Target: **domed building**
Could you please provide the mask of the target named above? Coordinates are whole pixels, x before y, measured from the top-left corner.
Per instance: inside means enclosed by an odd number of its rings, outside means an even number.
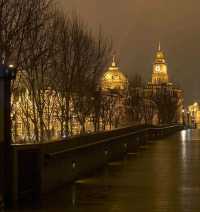
[[[108,71],[105,72],[101,80],[101,87],[102,91],[126,91],[128,88],[128,81],[126,77],[120,70],[116,65],[115,58],[114,56],[113,58],[112,64],[109,68]]]
[[[107,114],[105,115],[106,119],[102,120],[101,124],[103,129],[111,129],[120,127],[125,125],[126,123],[126,109],[125,107],[126,99],[128,92],[128,80],[126,76],[121,72],[115,61],[115,57],[113,57],[113,60],[111,65],[108,69],[103,75],[100,81],[101,92],[102,98],[102,108],[103,108],[102,112]]]

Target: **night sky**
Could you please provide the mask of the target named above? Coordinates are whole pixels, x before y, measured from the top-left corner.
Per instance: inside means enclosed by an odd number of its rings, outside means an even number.
[[[100,26],[108,37],[112,37],[114,44],[114,48],[119,58],[118,60],[122,71],[129,76],[134,75],[134,73],[140,73],[146,80],[150,80],[152,68],[152,65],[159,40],[161,41],[161,46],[165,53],[167,59],[169,71],[169,76],[171,80],[176,82],[184,89],[185,95],[185,100],[186,104],[200,100],[200,17],[200,1],[194,0],[58,0],[63,5],[67,12],[76,11],[90,27],[96,30]]]

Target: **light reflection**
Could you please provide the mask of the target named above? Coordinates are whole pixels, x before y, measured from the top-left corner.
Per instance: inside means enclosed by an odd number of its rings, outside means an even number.
[[[184,162],[184,161],[186,157],[186,146],[187,136],[187,132],[188,131],[184,130],[182,131],[181,132],[181,154],[182,152],[181,157],[183,158],[181,158],[183,162]]]
[[[183,130],[185,131],[181,131],[181,156],[180,160],[181,164],[181,169],[182,183],[186,182],[187,181],[187,177],[188,169],[190,168],[187,166],[191,164],[188,164],[188,159],[190,156],[190,150],[187,148],[190,148],[189,142],[192,142],[192,131],[190,130]]]
[[[192,140],[191,135],[191,130],[184,130],[182,131],[181,132],[181,155],[182,159],[181,157],[184,166],[186,165],[185,162],[185,161],[187,157],[187,142],[191,141]]]
[[[180,178],[181,176],[180,193],[181,211],[187,211],[185,207],[187,203],[188,206],[191,202],[193,202],[192,196],[190,195],[193,191],[194,193],[194,188],[191,186],[193,182],[192,181],[191,168],[193,164],[191,164],[192,160],[193,156],[194,158],[193,143],[193,139],[196,134],[196,130],[195,132],[195,134],[193,130],[183,130],[185,131],[181,131],[181,156],[180,160],[181,168]],[[187,196],[187,200],[186,198]]]
[[[182,131],[181,132],[181,141],[186,141],[186,136],[187,132],[188,131],[184,130]]]
[[[72,206],[75,207],[76,207],[76,202],[77,198],[76,191],[76,186],[75,183],[72,187]]]

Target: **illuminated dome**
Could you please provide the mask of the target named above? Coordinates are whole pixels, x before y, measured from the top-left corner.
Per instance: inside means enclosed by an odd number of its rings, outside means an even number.
[[[115,58],[116,57],[113,57],[113,61],[111,66],[107,72],[105,72],[101,80],[101,86],[103,91],[118,90],[126,90],[128,85],[128,81],[126,77],[119,69],[116,65]]]
[[[153,65],[152,78],[152,84],[164,84],[168,83],[168,73],[167,66],[165,58],[163,51],[161,51],[160,43],[159,42],[158,52],[157,50],[155,61]]]

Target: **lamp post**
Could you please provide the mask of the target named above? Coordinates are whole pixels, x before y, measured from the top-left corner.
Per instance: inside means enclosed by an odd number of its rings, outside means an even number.
[[[190,128],[190,113],[191,112],[187,111],[187,127]]]
[[[183,107],[182,112],[182,119],[184,127],[185,127],[185,109]]]
[[[11,157],[10,153],[11,143],[11,119],[10,115],[11,111],[11,80],[15,79],[16,75],[16,71],[14,67],[12,66],[7,66],[1,63],[0,68],[0,208],[4,207],[4,205],[9,205],[9,203],[8,199],[10,199],[11,174],[10,169],[11,171]]]

